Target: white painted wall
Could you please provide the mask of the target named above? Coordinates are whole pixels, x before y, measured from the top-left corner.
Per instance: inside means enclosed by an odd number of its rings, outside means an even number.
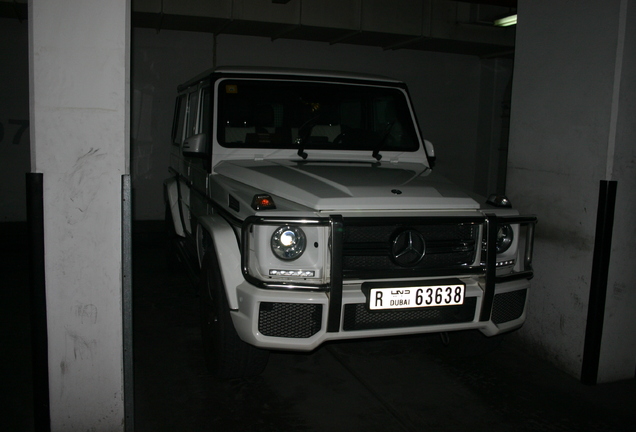
[[[121,196],[122,175],[128,173],[129,115],[129,1],[73,0],[30,0],[29,6],[31,172],[43,173],[46,289],[48,324],[51,426],[53,431],[123,431],[122,329]]]
[[[600,180],[618,180],[619,202],[612,261],[611,289],[608,307],[607,337],[604,341],[603,372],[598,379],[634,377],[636,332],[635,311],[634,242],[634,132],[633,128],[634,20],[629,24],[625,68],[617,73],[616,63],[621,0],[584,0],[573,7],[571,3],[542,0],[520,0],[512,104],[508,192],[512,201],[524,212],[537,213],[540,221],[536,229],[535,272],[527,322],[521,332],[522,337],[573,376],[580,376],[586,323],[599,187]],[[618,130],[612,130],[612,110],[617,108],[620,121]],[[625,81],[625,87],[614,93],[616,79]],[[615,138],[616,154],[610,151]]]

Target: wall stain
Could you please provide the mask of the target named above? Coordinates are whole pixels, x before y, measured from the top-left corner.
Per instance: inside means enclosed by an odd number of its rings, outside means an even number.
[[[83,219],[88,209],[99,191],[99,172],[95,170],[93,160],[105,157],[106,153],[100,153],[100,148],[91,148],[79,156],[76,160],[71,171],[67,176],[68,190],[68,199],[76,205],[67,212],[66,218],[69,225],[73,225]],[[87,180],[92,180],[96,183],[86,185]]]
[[[626,289],[626,285],[623,283],[619,282],[615,282],[613,286],[613,295],[617,297],[622,297]]]
[[[92,304],[87,304],[77,303],[73,308],[73,312],[76,316],[80,318],[80,322],[83,324],[97,324],[98,308]]]
[[[77,334],[67,329],[66,331],[67,337],[72,341],[73,349],[73,355],[75,360],[93,360],[93,348],[97,346],[97,341],[94,339],[88,340]]]

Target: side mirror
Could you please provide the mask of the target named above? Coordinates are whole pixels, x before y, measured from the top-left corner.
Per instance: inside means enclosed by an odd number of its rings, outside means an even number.
[[[207,138],[205,133],[201,133],[192,136],[186,139],[183,144],[182,150],[183,156],[194,157],[207,157]]]
[[[436,159],[435,152],[433,144],[429,141],[428,140],[424,140],[424,145],[425,149],[428,159],[430,167],[433,168],[435,164]]]

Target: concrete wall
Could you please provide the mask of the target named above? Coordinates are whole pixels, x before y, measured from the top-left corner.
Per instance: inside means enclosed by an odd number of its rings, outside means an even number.
[[[630,2],[626,44],[620,47],[619,23],[625,17],[620,0],[586,0],[574,6],[569,2],[521,0],[519,4],[519,18],[513,87],[508,190],[512,202],[524,211],[538,214],[540,221],[536,231],[535,272],[527,322],[520,335],[572,375],[580,376],[585,335],[600,180],[617,180],[619,192],[606,317],[606,337],[603,342],[602,370],[598,379],[605,380],[633,377],[636,360],[636,317],[632,312],[636,307],[634,263],[634,202],[635,198],[634,131],[634,3]],[[617,67],[617,59],[625,55],[622,69]],[[617,127],[611,120],[616,114],[618,120]]]
[[[131,172],[133,187],[133,218],[137,220],[164,220],[163,192],[162,183],[168,176],[169,144],[177,85],[197,74],[211,68],[214,55],[214,38],[212,34],[188,32],[164,31],[158,32],[145,29],[134,29],[133,34],[132,67],[132,159]]]

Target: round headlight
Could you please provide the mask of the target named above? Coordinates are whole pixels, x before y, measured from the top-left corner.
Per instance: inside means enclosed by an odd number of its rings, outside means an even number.
[[[511,225],[506,224],[506,225],[499,226],[497,234],[496,249],[496,253],[503,253],[509,249],[513,241],[514,237],[514,233]]]
[[[277,257],[284,260],[294,260],[302,255],[306,246],[306,237],[304,232],[299,227],[286,226],[282,226],[275,230],[271,238],[271,246],[272,250]]]

